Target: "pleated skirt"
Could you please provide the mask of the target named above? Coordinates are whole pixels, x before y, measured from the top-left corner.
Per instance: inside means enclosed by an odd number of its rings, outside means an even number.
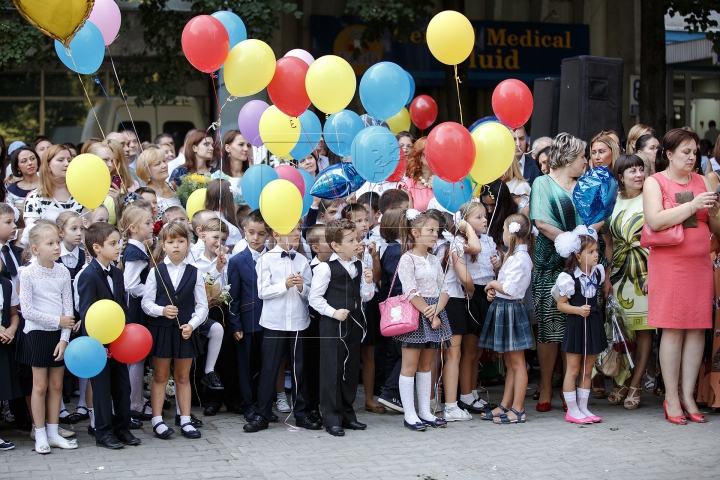
[[[535,345],[527,314],[527,310],[521,300],[512,300],[496,297],[491,304],[482,332],[479,338],[478,346],[500,352],[506,352],[530,349]]]
[[[50,331],[34,330],[26,334],[20,351],[18,357],[18,362],[34,367],[48,368],[55,367],[65,367],[64,361],[55,361],[53,354],[61,338],[61,330]]]

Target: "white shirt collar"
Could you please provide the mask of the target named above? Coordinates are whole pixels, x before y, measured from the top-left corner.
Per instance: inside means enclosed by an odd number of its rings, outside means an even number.
[[[579,267],[576,267],[573,273],[574,278],[579,278],[584,275],[584,276],[588,277],[593,275],[598,267],[597,265],[592,268],[592,269],[589,275],[585,274]]]
[[[527,252],[528,250],[528,249],[527,245],[523,244],[521,244],[515,246],[515,251],[523,251]]]
[[[111,263],[106,267],[100,262],[99,262],[96,257],[95,260],[100,267],[105,271],[110,271]]]
[[[357,261],[357,257],[353,257],[348,261],[346,261],[342,259],[335,253],[333,253],[330,258],[329,261],[338,260],[341,264],[348,265],[353,264]]]
[[[169,256],[165,256],[163,262],[169,267],[179,268],[180,266],[187,265],[188,262],[187,257],[180,262],[180,264],[176,265],[170,260]]]
[[[259,252],[253,249],[248,246],[247,248],[250,252],[253,259],[253,260],[257,261],[257,260],[260,256],[268,250],[265,247]]]
[[[70,255],[77,259],[79,258],[79,248],[77,245],[72,251],[68,251],[65,246],[64,242],[61,242],[61,255],[59,256],[63,257],[67,255]]]
[[[518,165],[521,173],[523,172],[526,158],[524,152],[521,157],[518,161]]]
[[[128,244],[134,245],[134,246],[138,248],[143,252],[147,254],[147,249],[145,245],[141,242],[137,240],[133,239],[128,239]]]

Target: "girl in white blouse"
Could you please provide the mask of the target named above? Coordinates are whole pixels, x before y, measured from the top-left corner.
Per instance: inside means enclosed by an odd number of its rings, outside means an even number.
[[[535,346],[526,309],[523,303],[526,291],[530,284],[533,265],[532,257],[535,244],[535,236],[529,218],[522,214],[513,214],[506,218],[503,227],[503,242],[509,248],[497,279],[489,282],[485,288],[488,300],[492,302],[478,344],[481,347],[504,353],[504,359],[507,369],[505,389],[502,401],[495,410],[483,414],[482,418],[498,424],[525,423],[524,401],[528,382],[524,351]]]

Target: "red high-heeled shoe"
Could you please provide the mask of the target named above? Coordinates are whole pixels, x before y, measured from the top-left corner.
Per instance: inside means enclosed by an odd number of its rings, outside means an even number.
[[[666,401],[663,401],[663,406],[665,417],[669,422],[674,424],[681,425],[685,425],[687,424],[687,420],[683,413],[683,415],[673,417],[668,415],[666,403]]]
[[[538,402],[536,405],[536,411],[541,412],[547,412],[551,410],[552,409],[551,402],[550,400],[549,402]],[[551,401],[554,396],[554,392],[551,392]]]
[[[694,414],[695,413],[690,413],[683,403],[682,401],[680,402],[682,410],[686,413],[687,413],[687,417],[693,422],[698,423],[707,423],[707,420],[704,414],[700,413]]]

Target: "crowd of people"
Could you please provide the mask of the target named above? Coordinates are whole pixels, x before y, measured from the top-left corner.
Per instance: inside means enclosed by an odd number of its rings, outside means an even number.
[[[603,420],[587,409],[590,394],[631,410],[640,407],[642,390],[663,391],[665,416],[671,423],[706,422],[696,403],[719,408],[717,343],[707,332],[713,326],[715,292],[720,291],[718,264],[720,140],[710,145],[689,128],[671,130],[660,139],[651,127],[635,124],[624,144],[616,131],[601,131],[588,143],[567,133],[529,140],[523,127],[517,129],[515,159],[504,176],[475,190],[473,200],[449,212],[433,196],[433,173],[425,157],[425,140],[402,131],[396,138],[408,161],[402,181],[368,184],[347,198],[315,199],[306,216],[286,235],[272,230],[261,213],[243,203],[240,180],[251,165],[270,160],[253,158],[253,147],[238,130],[227,131],[219,142],[204,131],[189,131],[178,153],[169,134],[141,144],[133,130],[116,132],[78,144],[55,144],[40,136],[31,146],[16,141],[0,151],[10,157],[0,198],[2,322],[0,329],[0,396],[5,420],[29,429],[38,453],[77,448],[76,432],[59,426],[86,421],[97,446],[113,449],[142,443],[131,431],[150,421],[154,435],[165,440],[175,433],[162,416],[175,396],[175,426],[189,439],[201,438],[202,421],[190,412],[193,403],[202,405],[205,417],[215,415],[221,407],[245,417],[244,432],[254,433],[294,416],[295,426],[342,436],[349,430],[365,430],[353,408],[360,379],[364,385],[365,409],[369,414],[401,413],[406,428],[418,432],[477,417],[503,425],[533,420],[525,405],[529,366],[536,354],[541,376],[534,395],[536,412],[551,412],[554,388],[560,387],[566,422],[585,424]],[[127,322],[146,326],[154,339],[148,357],[128,366],[109,355],[105,368],[95,378],[75,378],[62,362],[69,341],[87,334],[85,318],[92,304],[105,298],[121,305]],[[571,195],[579,177],[591,168],[608,168],[619,182],[618,198],[611,216],[594,225],[583,225]],[[90,212],[73,198],[65,181],[68,166],[79,153],[94,153],[106,163],[113,178],[104,204]],[[595,360],[610,350],[606,324],[608,295],[614,295],[622,310],[632,364],[607,383]],[[506,369],[502,400],[489,404],[477,379],[482,356],[490,352],[501,356]],[[212,175],[203,209],[188,217],[177,190],[189,174]],[[314,153],[293,163],[316,178],[327,166],[343,161],[321,141]],[[414,330],[385,337],[384,325],[400,318],[417,323]],[[70,391],[79,395],[75,412],[66,409]],[[13,443],[0,440],[0,449],[14,448]]]

